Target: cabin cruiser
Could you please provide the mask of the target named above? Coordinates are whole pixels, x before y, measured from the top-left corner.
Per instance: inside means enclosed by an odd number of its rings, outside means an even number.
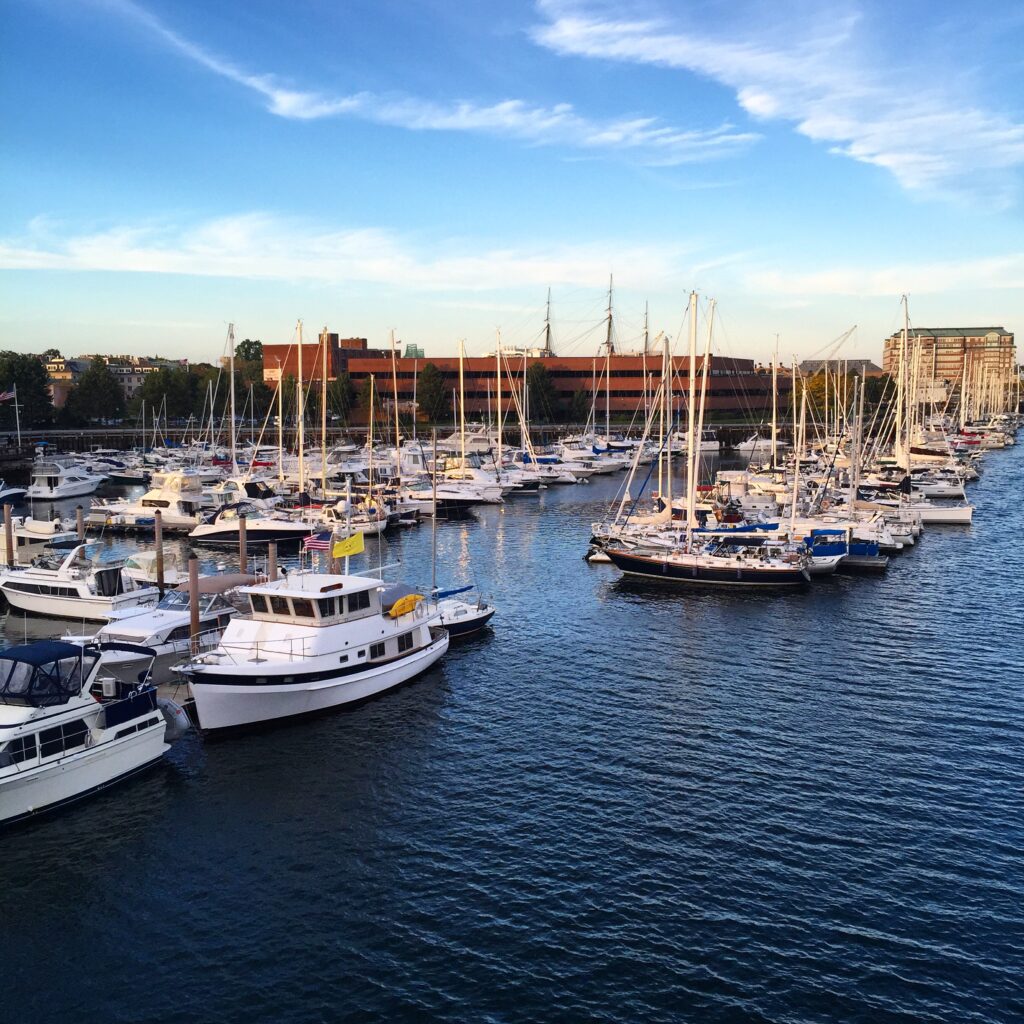
[[[124,573],[121,564],[93,565],[85,555],[87,545],[78,545],[60,561],[56,558],[39,557],[27,568],[9,570],[0,580],[0,589],[13,609],[46,617],[104,621],[113,613],[129,608],[156,604],[159,595],[155,588],[138,584]]]
[[[239,542],[240,522],[245,520],[247,546],[260,544],[298,542],[317,531],[317,524],[278,513],[269,513],[259,509],[249,502],[240,502],[224,507],[190,531],[189,537],[196,544],[215,546],[237,546]]]
[[[337,707],[381,692],[414,678],[438,661],[446,653],[450,638],[422,595],[404,592],[393,598],[379,579],[295,570],[277,580],[239,590],[250,601],[251,615],[232,619],[217,646],[177,669],[190,686],[200,726],[205,730],[241,726]]]
[[[45,640],[0,651],[0,824],[9,824],[64,805],[105,788],[156,763],[169,748],[169,742],[183,734],[189,724],[183,710],[171,701],[159,698],[152,685],[130,685],[104,676],[102,655],[94,649],[52,640]]]
[[[104,476],[92,474],[76,465],[70,460],[47,459],[36,463],[32,467],[31,482],[26,492],[28,500],[46,500],[50,501],[92,494],[106,478]]]
[[[89,522],[100,525],[154,526],[156,510],[160,511],[163,525],[170,529],[190,529],[200,522],[203,499],[202,483],[198,475],[190,472],[177,471],[154,474],[152,488],[136,501],[126,502],[94,502],[89,513]]]
[[[105,671],[125,682],[136,683],[140,672],[147,673],[151,683],[162,684],[172,681],[172,667],[188,657],[192,649],[190,604],[187,590],[173,590],[166,593],[155,608],[117,613],[90,639],[66,637],[69,642],[85,642],[103,651]],[[210,590],[209,584],[215,585],[212,591],[199,594],[199,632],[194,646],[199,651],[211,649],[217,645],[224,630],[237,611],[222,595],[222,590],[240,582],[251,582],[254,578],[248,575],[240,580],[237,573],[223,580],[213,577],[201,581],[201,589]]]

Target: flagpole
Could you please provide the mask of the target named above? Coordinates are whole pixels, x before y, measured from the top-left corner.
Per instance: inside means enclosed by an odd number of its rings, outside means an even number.
[[[15,381],[12,386],[14,394],[14,404],[16,419],[17,441],[19,448],[21,447],[20,420],[19,406],[18,401]]]

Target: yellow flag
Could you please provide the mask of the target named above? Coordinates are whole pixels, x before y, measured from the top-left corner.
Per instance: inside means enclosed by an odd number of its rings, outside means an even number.
[[[336,559],[350,556],[358,554],[364,551],[364,536],[362,532],[358,532],[346,539],[334,542],[332,550],[332,558]]]

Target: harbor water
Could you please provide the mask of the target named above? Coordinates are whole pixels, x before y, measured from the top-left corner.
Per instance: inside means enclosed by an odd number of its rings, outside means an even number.
[[[3,853],[4,1018],[14,1022],[99,1020],[141,1022],[536,1021],[1010,1022],[1024,1020],[1024,553],[1020,499],[1024,445],[990,454],[969,496],[977,508],[973,527],[932,527],[880,577],[828,577],[797,593],[690,593],[625,581],[614,567],[583,562],[591,521],[601,519],[621,477],[524,496],[438,527],[438,585],[476,584],[499,608],[492,631],[458,648],[421,679],[351,710],[229,737],[188,736],[151,772],[69,810],[0,836]],[[429,524],[368,544],[362,561],[402,562],[395,577],[430,586]],[[70,625],[10,616],[4,624],[8,641],[63,633]],[[123,537],[99,543],[106,558],[137,546]]]

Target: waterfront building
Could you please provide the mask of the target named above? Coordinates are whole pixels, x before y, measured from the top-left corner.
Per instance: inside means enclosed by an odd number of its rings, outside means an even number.
[[[604,356],[557,357],[542,349],[503,351],[502,385],[502,412],[515,418],[515,408],[509,394],[514,389],[521,394],[525,372],[537,362],[547,370],[559,408],[532,411],[547,420],[565,416],[578,390],[585,393],[587,405],[598,395],[599,419],[607,407],[613,416],[631,415],[650,401],[661,378],[661,354],[611,354],[610,361]],[[390,404],[395,398],[394,379],[397,375],[397,400],[408,408],[416,399],[416,384],[423,369],[429,362],[439,371],[448,392],[459,389],[459,360],[457,356],[423,357],[421,347],[410,345],[393,362],[389,349],[370,349],[366,338],[343,339],[327,331],[321,333],[328,346],[328,380],[345,371],[358,390],[372,374],[381,400]],[[755,370],[754,360],[710,356],[707,408],[711,418],[763,418],[771,413],[771,377]],[[496,409],[498,386],[496,357],[492,354],[464,359],[463,372],[467,415],[480,415]],[[298,356],[296,343],[285,345],[264,345],[263,381],[272,386],[284,375],[298,377]],[[308,343],[303,346],[302,375],[305,382],[321,379],[322,354],[319,343]],[[680,409],[688,379],[688,359],[677,356],[674,361]],[[780,402],[787,403],[792,381],[779,376]]]
[[[911,328],[908,336],[920,353],[918,368],[922,387],[933,385],[949,388],[955,387],[959,381],[979,373],[1007,381],[1013,376],[1016,360],[1014,334],[1002,327]],[[886,373],[893,374],[898,366],[902,331],[898,331],[884,341],[883,369]]]

